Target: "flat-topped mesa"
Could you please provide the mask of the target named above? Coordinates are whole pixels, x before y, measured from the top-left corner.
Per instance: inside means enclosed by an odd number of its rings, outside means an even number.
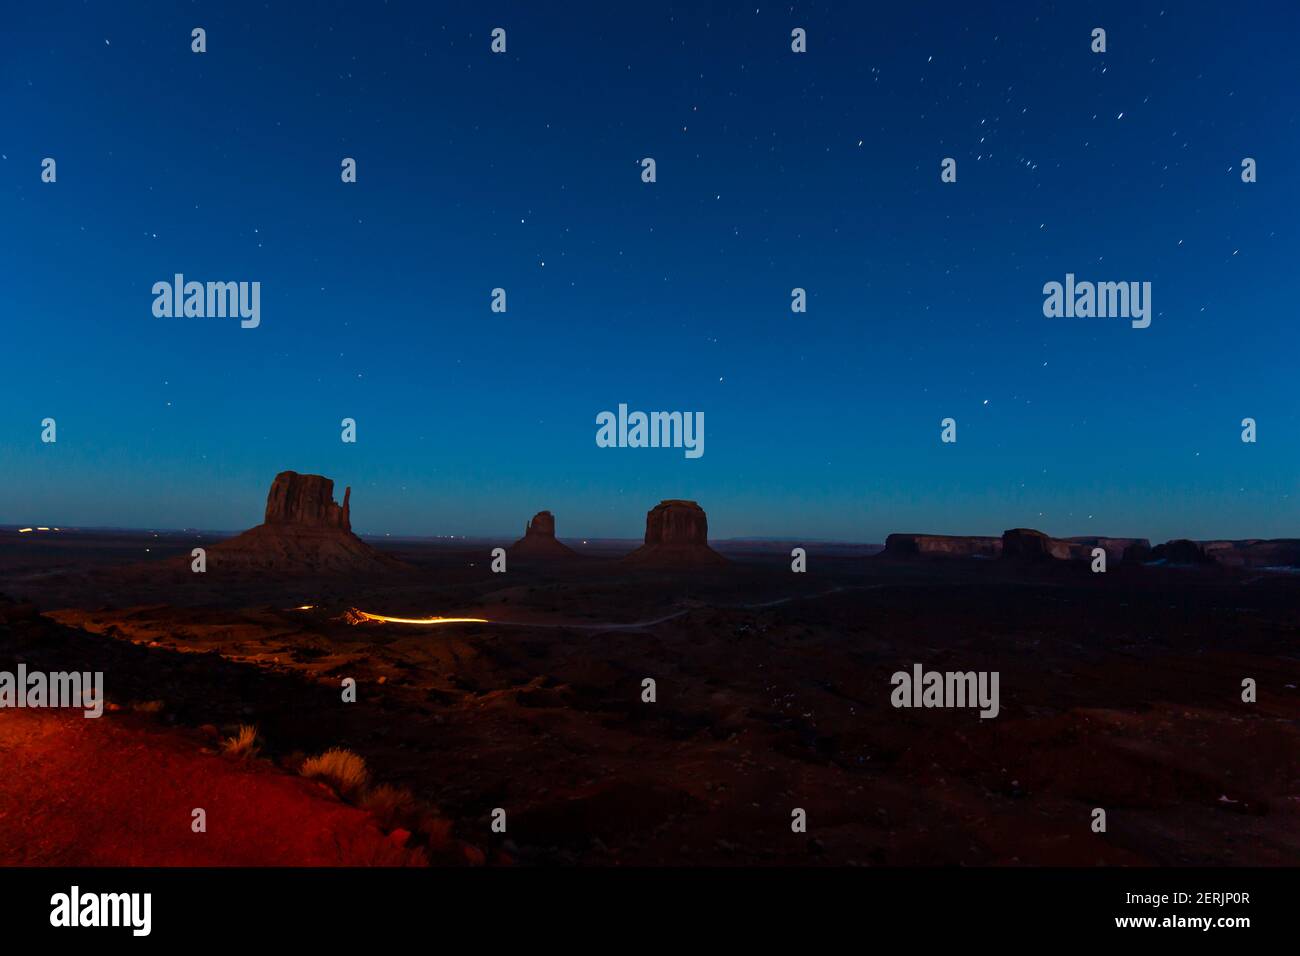
[[[1068,543],[1056,541],[1044,533],[1033,529],[1018,528],[1003,531],[1001,555],[1004,559],[1024,561],[1038,561],[1070,557]]]
[[[912,533],[892,533],[887,536],[882,556],[893,558],[936,557],[994,557],[1001,553],[1002,542],[1001,538],[989,536],[967,536]]]
[[[1148,539],[1142,539],[1126,547],[1123,553],[1123,561],[1132,564],[1138,564],[1148,562],[1151,558],[1151,547]]]
[[[1207,556],[1221,565],[1243,567],[1300,567],[1300,539],[1246,539],[1234,541],[1198,541]]]
[[[317,475],[303,475],[289,470],[276,475],[267,498],[264,521],[265,525],[289,525],[307,528],[334,529],[350,533],[350,487],[346,488],[342,506],[333,501],[333,480]]]
[[[1168,565],[1214,565],[1239,568],[1300,568],[1300,539],[1254,539],[1198,541],[1175,539],[1154,547],[1134,548],[1125,556],[1127,560],[1146,562],[1163,562]]]
[[[1058,560],[1089,561],[1093,559],[1093,551],[1099,548],[1104,551],[1108,560],[1120,562],[1129,554],[1140,554],[1143,547],[1150,547],[1147,539],[1103,536],[1079,536],[1067,538],[1055,538],[1034,529],[1018,528],[1004,532],[1002,542],[1002,557],[1032,561],[1050,558]]]
[[[708,530],[706,513],[696,502],[679,499],[668,499],[662,501],[647,513],[644,545],[624,558],[625,563],[649,567],[702,567],[727,565],[728,560],[707,545]]]
[[[1142,548],[1150,548],[1146,539],[1099,536],[1082,536],[1067,538],[1054,538],[1033,529],[1018,528],[1006,531],[1001,537],[945,535],[910,533],[893,533],[888,536],[881,556],[885,558],[910,559],[920,557],[964,557],[987,558],[1002,556],[1015,560],[1034,561],[1047,558],[1059,560],[1091,560],[1093,549],[1100,548],[1105,551],[1108,559],[1118,562],[1130,555],[1142,555]]]
[[[1217,564],[1216,558],[1207,554],[1205,549],[1199,543],[1186,539],[1174,539],[1164,544],[1158,545],[1151,551],[1151,559],[1155,561],[1164,561],[1170,565],[1186,565]]]
[[[524,537],[515,542],[510,549],[512,555],[524,558],[534,557],[539,558],[569,558],[578,556],[574,551],[558,541],[555,536],[555,520],[551,511],[540,511],[526,526]]]
[[[645,545],[707,545],[707,515],[696,502],[677,499],[664,500],[647,513]]]
[[[1133,561],[1135,556],[1142,554],[1144,548],[1149,552],[1150,544],[1147,539],[1139,538],[1104,536],[1077,536],[1064,539],[1054,539],[1068,546],[1071,558],[1082,560],[1091,560],[1093,549],[1100,548],[1104,550],[1108,561]]]

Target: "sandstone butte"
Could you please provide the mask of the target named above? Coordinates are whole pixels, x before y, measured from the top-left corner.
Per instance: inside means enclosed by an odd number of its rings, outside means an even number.
[[[263,523],[209,549],[209,571],[244,570],[328,573],[374,572],[402,568],[402,563],[376,550],[352,533],[350,521],[350,488],[345,489],[343,505],[334,502],[332,479],[285,470],[275,477],[268,495]]]
[[[555,517],[550,511],[541,511],[536,514],[526,526],[524,536],[513,544],[509,549],[512,556],[527,559],[565,559],[578,557],[577,553],[557,540],[555,533]]]
[[[707,515],[696,502],[676,499],[663,500],[647,513],[644,545],[622,559],[625,564],[637,567],[674,569],[724,566],[730,563],[708,545]]]

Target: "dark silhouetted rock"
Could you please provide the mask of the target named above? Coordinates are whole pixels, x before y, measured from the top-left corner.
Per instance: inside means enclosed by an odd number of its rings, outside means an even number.
[[[1001,556],[1005,559],[1024,561],[1041,561],[1053,559],[1059,556],[1068,558],[1068,545],[1065,554],[1058,554],[1059,549],[1053,539],[1044,533],[1033,529],[1019,528],[1005,531],[1002,536],[1002,547]]]
[[[701,507],[693,501],[677,500],[664,500],[647,513],[645,545],[681,546],[686,545],[707,545],[707,516]]]
[[[721,566],[728,564],[728,560],[708,546],[707,516],[696,502],[677,499],[663,500],[647,513],[645,539],[644,545],[624,558],[624,563],[645,567],[685,568],[694,567]]]
[[[339,505],[333,501],[333,480],[317,475],[302,475],[292,471],[284,471],[275,477],[268,496],[264,520],[265,525],[290,525],[312,528],[326,528],[350,531],[350,487],[345,490],[343,505]]]
[[[555,536],[555,519],[550,511],[541,511],[527,524],[524,536],[511,546],[510,553],[514,557],[545,559],[578,557],[574,551],[558,541]]]
[[[1125,548],[1123,555],[1123,561],[1133,563],[1141,563],[1151,560],[1152,554],[1152,549],[1148,541],[1144,539]]]
[[[1005,531],[1002,537],[966,536],[896,533],[888,536],[883,556],[901,558],[938,556],[943,557],[1005,557],[1021,560],[1036,560],[1050,558],[1061,560],[1092,560],[1092,550],[1099,547],[1106,552],[1108,560],[1119,561],[1129,547],[1138,544],[1149,546],[1145,539],[1096,536],[1082,536],[1063,539],[1053,538],[1039,531],[1021,528]]]
[[[1104,536],[1077,536],[1066,539],[1054,539],[1058,546],[1063,543],[1067,545],[1069,550],[1069,557],[1081,560],[1092,560],[1092,550],[1099,547],[1103,549],[1109,562],[1123,561],[1130,548],[1139,547],[1151,548],[1148,540],[1140,538],[1108,537]]]
[[[1164,560],[1167,564],[1180,565],[1214,564],[1216,560],[1206,554],[1205,550],[1196,542],[1186,539],[1175,539],[1154,548],[1152,552],[1152,560]]]
[[[350,531],[350,488],[346,489],[342,506],[333,501],[333,480],[324,477],[287,471],[277,475],[268,494],[264,523],[208,549],[208,572],[241,571],[300,573],[365,573],[395,570],[405,567],[400,561],[378,552]]]
[[[548,511],[542,511],[537,513],[526,526],[525,536],[531,533],[537,535],[553,538],[555,537],[555,524],[554,515]]]
[[[987,536],[963,536],[899,533],[893,533],[887,537],[883,554],[889,557],[905,558],[923,556],[960,557],[995,557],[1001,552],[1002,542],[1000,538]]]
[[[1280,568],[1300,566],[1300,539],[1245,539],[1239,540],[1200,542],[1207,556],[1222,565],[1251,568],[1276,567]]]

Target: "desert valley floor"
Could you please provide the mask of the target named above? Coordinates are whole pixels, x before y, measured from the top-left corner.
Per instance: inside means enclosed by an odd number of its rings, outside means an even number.
[[[20,771],[0,777],[0,864],[276,864],[895,865],[1294,864],[1300,857],[1300,575],[1235,568],[1115,564],[1104,576],[1075,561],[1028,567],[977,559],[898,560],[848,548],[809,546],[807,574],[790,573],[789,545],[719,546],[731,564],[688,571],[629,570],[596,545],[559,564],[512,562],[506,575],[489,570],[490,541],[370,541],[396,563],[370,574],[188,573],[188,555],[199,539],[182,533],[70,532],[5,540],[0,555],[0,669],[102,670],[109,708],[100,721],[67,712],[8,711],[0,716],[0,760]],[[919,662],[929,669],[1000,671],[1001,714],[987,721],[972,710],[894,709],[889,675]],[[296,774],[304,759],[337,746],[364,758],[372,796],[344,795]],[[417,625],[349,621],[350,609],[391,616],[484,618],[488,623]],[[255,725],[262,749],[248,760],[220,753],[241,725]],[[190,809],[208,807],[208,832],[191,833]],[[1258,702],[1242,703],[1241,680],[1257,680]],[[807,811],[807,833],[791,832],[791,809]],[[1092,809],[1107,810],[1107,833],[1091,832]],[[341,681],[357,680],[357,703],[341,701]],[[507,832],[492,832],[493,809],[506,810]],[[642,702],[645,677],[656,681],[657,701]]]

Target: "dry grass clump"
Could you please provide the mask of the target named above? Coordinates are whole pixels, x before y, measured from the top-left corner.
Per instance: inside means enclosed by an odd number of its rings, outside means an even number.
[[[256,755],[261,745],[256,726],[246,725],[241,725],[236,735],[224,740],[221,745],[221,750],[225,755],[239,759],[248,759]]]
[[[416,801],[410,790],[387,784],[381,784],[367,790],[358,802],[361,807],[371,813],[384,831],[389,832],[399,827],[409,827],[416,810]]]
[[[368,780],[368,772],[363,758],[348,750],[340,748],[332,748],[317,756],[308,758],[302,765],[299,772],[304,777],[321,780],[330,785],[343,797],[353,799],[363,791]]]

